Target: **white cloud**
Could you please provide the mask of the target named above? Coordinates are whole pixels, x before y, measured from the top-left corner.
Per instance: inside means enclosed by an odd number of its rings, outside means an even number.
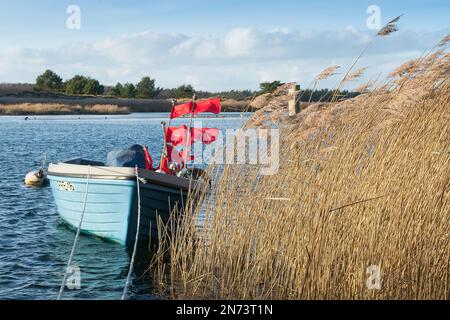
[[[256,49],[259,43],[262,38],[257,30],[253,29],[245,28],[235,28],[226,35],[224,39],[224,51],[228,56],[232,57],[247,56],[251,56],[252,52]]]
[[[324,68],[337,63],[343,67],[349,65],[371,38],[370,34],[350,26],[343,30],[321,31],[302,31],[287,29],[279,29],[268,31],[252,28],[236,28],[221,36],[192,36],[180,33],[157,33],[148,31],[139,33],[127,34],[95,42],[77,43],[70,43],[57,48],[22,48],[0,47],[0,82],[31,82],[46,68],[52,69],[66,78],[79,74],[86,74],[97,78],[105,84],[113,84],[117,82],[135,82],[145,75],[149,75],[157,79],[157,85],[165,87],[173,87],[190,81],[197,89],[217,90],[236,88],[256,88],[259,82],[272,80],[297,81],[305,85]],[[431,48],[446,32],[422,34],[410,31],[395,33],[389,37],[377,39],[361,62],[373,75],[380,72],[386,72],[393,66],[418,55],[425,49]],[[324,85],[334,85],[332,81]]]
[[[118,79],[126,77],[130,75],[131,75],[133,70],[129,64],[120,64],[120,65],[106,68],[106,72],[107,74],[110,79]]]

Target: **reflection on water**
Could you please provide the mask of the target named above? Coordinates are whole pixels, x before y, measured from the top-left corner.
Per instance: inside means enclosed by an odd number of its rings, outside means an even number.
[[[0,117],[0,295],[0,299],[55,299],[59,289],[73,242],[75,233],[63,224],[58,216],[51,194],[51,187],[37,188],[23,186],[23,179],[26,173],[39,167],[42,155],[46,153],[50,162],[80,156],[95,160],[104,161],[109,150],[126,148],[136,143],[147,144],[153,157],[158,160],[162,145],[162,132],[160,122],[167,119],[167,114],[132,114],[125,116],[64,116],[38,116],[27,121],[22,117]],[[128,270],[131,253],[128,248],[93,237],[82,235],[79,240],[74,262],[81,269],[81,290],[65,290],[63,299],[120,299]],[[134,281],[129,290],[129,299],[152,299],[152,283],[149,275],[139,279],[148,266],[149,256],[145,249],[141,249],[134,270]],[[230,114],[222,114],[226,117],[215,117],[202,119],[204,126],[215,127],[222,129],[239,127],[243,119]],[[182,119],[178,119],[173,122],[175,126],[187,121]]]

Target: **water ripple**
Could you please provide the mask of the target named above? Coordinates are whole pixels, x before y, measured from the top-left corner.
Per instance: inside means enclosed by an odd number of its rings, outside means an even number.
[[[23,186],[23,180],[26,173],[37,168],[40,164],[42,155],[46,152],[50,162],[79,156],[104,161],[109,150],[126,148],[135,143],[147,144],[156,161],[161,151],[162,135],[160,121],[168,115],[159,115],[131,115],[127,117],[92,117],[86,118],[53,116],[37,117],[42,120],[24,121],[22,117],[0,117],[0,191],[0,299],[56,299],[75,234],[60,222],[49,187],[37,188]],[[120,299],[130,260],[130,254],[126,248],[93,237],[81,236],[74,261],[81,269],[81,290],[66,290],[63,299]],[[130,289],[130,298],[135,299],[155,299],[152,295],[152,283],[149,277],[138,280],[148,262],[148,258],[145,254],[137,260],[144,268],[136,268],[136,276]],[[218,127],[222,129],[240,126],[240,119],[206,119],[204,125]],[[185,121],[177,119],[173,125],[178,125]]]

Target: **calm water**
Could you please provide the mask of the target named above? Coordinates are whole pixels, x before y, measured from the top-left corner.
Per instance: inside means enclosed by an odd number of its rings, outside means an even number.
[[[26,173],[39,167],[43,153],[47,154],[49,163],[78,156],[105,162],[107,153],[114,149],[123,149],[135,144],[147,144],[153,157],[158,160],[162,147],[162,131],[160,122],[167,119],[167,114],[132,114],[125,116],[38,116],[26,122],[23,117],[0,117],[0,293],[0,299],[55,299],[59,289],[73,242],[75,233],[62,224],[53,201],[50,187],[38,188],[23,186],[23,180]],[[128,270],[131,254],[128,249],[116,244],[109,243],[97,238],[82,235],[79,240],[74,262],[81,268],[81,290],[70,291],[66,289],[63,299],[120,299]],[[131,299],[152,299],[152,283],[149,275],[139,280],[148,263],[147,254],[141,254],[135,268],[134,281],[129,291]],[[240,127],[243,120],[239,115],[225,113],[223,118],[207,118],[201,119],[203,126],[214,127],[221,129]],[[178,125],[188,121],[176,119],[173,124]]]

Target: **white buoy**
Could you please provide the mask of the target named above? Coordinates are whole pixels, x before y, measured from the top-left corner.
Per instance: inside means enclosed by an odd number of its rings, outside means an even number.
[[[32,171],[28,173],[25,177],[25,185],[36,186],[43,186],[47,180],[46,173],[44,168],[47,160],[47,156],[45,154],[44,157],[42,161],[41,167],[38,172]]]
[[[46,176],[43,170],[39,170],[37,173],[33,171],[29,172],[25,177],[25,183],[26,185],[37,186],[43,186],[46,180]]]

